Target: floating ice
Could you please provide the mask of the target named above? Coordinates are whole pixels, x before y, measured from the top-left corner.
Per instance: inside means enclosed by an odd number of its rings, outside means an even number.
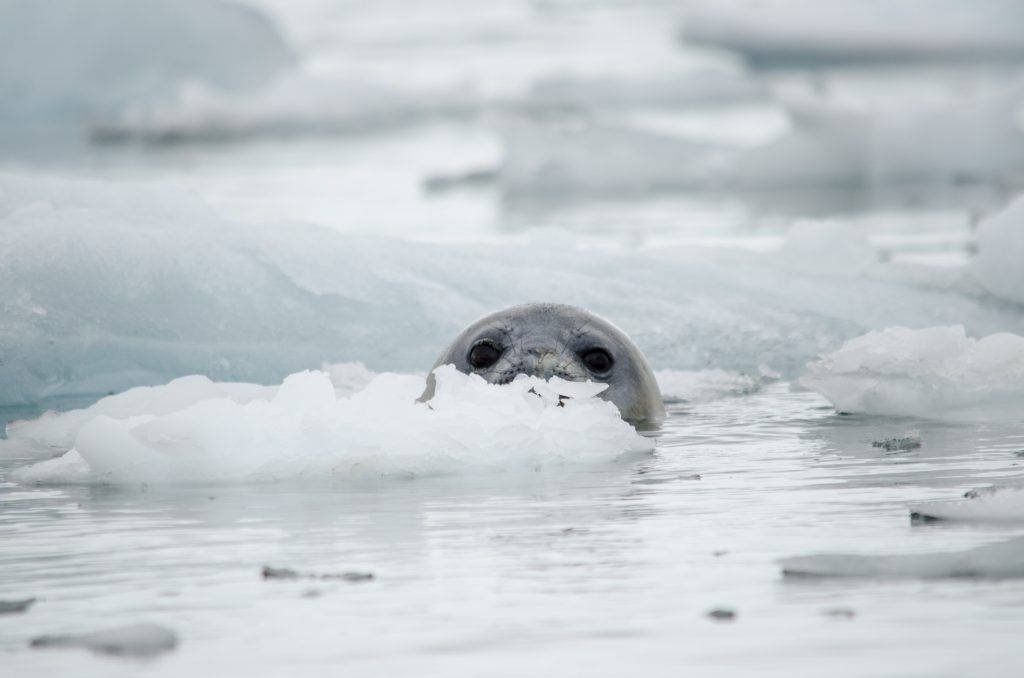
[[[440,118],[463,117],[491,111],[531,111],[572,108],[585,110],[645,106],[673,107],[682,105],[730,103],[767,96],[763,87],[748,78],[723,72],[705,71],[654,77],[578,77],[564,76],[541,79],[523,94],[489,98],[470,85],[439,88],[387,85],[342,74],[311,72],[308,67],[285,71],[261,88],[241,92],[198,82],[185,83],[173,97],[137,104],[93,122],[91,129],[94,138],[105,141],[135,140],[149,142],[208,141],[273,135],[282,136],[352,133],[402,126]]]
[[[48,635],[35,638],[31,641],[31,646],[37,648],[61,648],[74,647],[85,648],[103,654],[135,656],[150,656],[173,650],[178,644],[177,634],[168,628],[154,624],[139,624],[95,632],[79,634]]]
[[[820,393],[830,400],[840,412],[935,418],[955,417],[1021,420],[1024,416],[1024,337],[1007,333],[994,334],[980,339],[968,338],[963,325],[916,330],[900,327],[871,332],[846,342],[840,349],[809,365],[809,373],[799,380],[802,385]]]
[[[969,491],[962,500],[927,502],[916,504],[911,507],[913,517],[925,519],[999,523],[1008,522],[1024,522],[1024,486],[999,486]]]
[[[147,142],[212,141],[259,136],[281,136],[353,133],[405,125],[443,116],[466,115],[481,109],[483,104],[473,91],[462,88],[439,90],[398,89],[347,77],[308,73],[303,70],[286,71],[265,86],[255,90],[239,92],[210,86],[204,83],[186,83],[173,98],[131,106],[116,114],[94,122],[91,127],[92,137],[104,141],[123,141],[134,140]]]
[[[987,289],[994,294],[1014,302],[1024,303],[1024,196],[1021,196],[999,213],[983,221],[979,226],[977,232],[977,243],[978,253],[973,265],[973,271]]]
[[[211,383],[191,393],[193,402],[172,411],[170,403],[181,404],[180,388],[172,385],[122,394],[116,408],[99,402],[96,411],[153,409],[152,414],[119,419],[106,415],[52,415],[37,428],[54,425],[56,439],[78,424],[73,449],[63,456],[17,470],[11,476],[24,483],[106,483],[261,482],[282,480],[434,474],[466,469],[532,469],[553,464],[611,460],[624,453],[649,451],[654,446],[625,423],[614,405],[596,397],[607,385],[521,377],[500,387],[446,365],[436,371],[437,391],[429,403],[416,402],[426,383],[422,377],[382,374],[353,396],[339,398],[326,372],[307,372],[290,375],[276,391],[253,399],[248,391],[241,398],[223,397],[223,389]]]
[[[290,53],[268,20],[252,8],[218,0],[178,0],[169,3],[150,0],[48,0],[44,2],[0,1],[0,117],[34,123],[60,119],[82,124],[91,116],[115,111],[126,104],[168,96],[185,81],[203,82],[225,89],[244,89],[262,84],[269,76],[291,64]]]
[[[525,96],[521,105],[536,108],[567,108],[590,109],[637,106],[677,107],[681,105],[730,103],[764,98],[767,94],[765,87],[751,78],[722,71],[697,71],[645,77],[601,76],[588,77],[563,75],[544,78],[534,83]]]
[[[536,300],[578,305],[611,319],[634,339],[656,369],[699,370],[712,368],[757,375],[762,365],[788,376],[799,374],[808,360],[872,329],[900,324],[921,327],[962,323],[976,336],[1006,331],[1024,335],[1024,316],[1018,308],[979,301],[976,288],[959,283],[957,275],[932,287],[896,272],[880,281],[863,277],[807,275],[775,264],[775,254],[721,253],[704,249],[633,253],[592,250],[539,233],[530,244],[440,245],[346,235],[318,226],[280,223],[256,224],[228,222],[189,194],[142,185],[0,177],[0,406],[68,396],[99,396],[199,373],[219,382],[279,383],[286,375],[328,363],[360,360],[368,370],[420,372],[433,363],[441,347],[470,322],[499,308]]]
[[[1024,53],[1024,12],[1016,0],[978,0],[968,3],[952,0],[877,0],[871,3],[852,0],[824,3],[811,0],[733,0],[724,2],[700,4],[686,14],[682,37],[690,42],[735,50],[754,63],[767,65],[793,63],[806,64],[853,61],[923,60],[948,58],[1011,57]]]
[[[755,190],[809,187],[861,187],[899,183],[924,183],[942,185],[1003,179],[1024,172],[1024,135],[1013,114],[1019,92],[1000,92],[947,103],[892,101],[873,109],[812,101],[791,101],[786,105],[792,123],[789,129],[770,141],[754,147],[710,143],[669,134],[604,123],[578,123],[571,125],[521,125],[510,127],[505,136],[505,157],[499,174],[503,189],[511,195],[592,193],[629,194],[682,189],[736,189]]]
[[[1024,538],[1017,538],[960,552],[880,556],[871,556],[844,554],[827,554],[787,558],[780,561],[784,575],[796,576],[911,578],[1013,578],[1024,577]]]

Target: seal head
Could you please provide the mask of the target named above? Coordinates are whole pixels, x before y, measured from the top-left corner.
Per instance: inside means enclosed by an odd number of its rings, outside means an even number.
[[[610,385],[600,396],[616,405],[624,419],[637,426],[656,426],[665,416],[663,401],[654,376],[644,356],[628,336],[608,321],[580,308],[555,304],[528,304],[509,308],[484,317],[464,329],[443,352],[432,369],[421,401],[429,400],[434,392],[433,368],[452,363],[460,372],[479,375],[492,384],[510,383],[519,373],[547,379],[555,376],[572,381],[593,381]]]

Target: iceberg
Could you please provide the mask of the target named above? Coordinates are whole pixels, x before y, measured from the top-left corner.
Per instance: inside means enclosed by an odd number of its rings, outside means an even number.
[[[1000,332],[980,339],[969,338],[963,326],[916,329],[894,327],[868,333],[845,342],[839,349],[808,365],[808,373],[798,380],[802,386],[822,394],[831,401],[839,412],[931,418],[959,418],[989,420],[1024,420],[1024,336]]]
[[[426,403],[416,401],[426,385],[423,377],[385,373],[375,377],[365,388],[350,396],[340,398],[326,372],[310,371],[289,375],[279,387],[256,394],[251,388],[189,380],[189,398],[183,399],[181,380],[162,387],[135,390],[98,403],[89,410],[48,416],[32,424],[34,438],[65,442],[73,436],[74,447],[61,456],[15,470],[10,478],[23,483],[85,484],[231,483],[434,475],[471,470],[528,470],[574,463],[610,462],[624,454],[651,452],[654,444],[622,420],[615,405],[596,397],[607,385],[521,376],[508,385],[491,385],[476,375],[461,374],[451,365],[436,369],[436,395]],[[149,412],[125,417],[124,412]]]

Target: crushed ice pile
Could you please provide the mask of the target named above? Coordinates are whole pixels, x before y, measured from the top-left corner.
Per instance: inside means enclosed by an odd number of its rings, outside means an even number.
[[[74,447],[64,455],[16,470],[11,478],[24,483],[109,483],[256,482],[390,476],[409,477],[475,469],[484,470],[533,469],[561,464],[610,461],[625,453],[649,452],[654,445],[622,420],[615,405],[596,397],[607,385],[521,377],[506,386],[491,385],[476,375],[465,375],[448,366],[436,369],[437,391],[429,403],[416,402],[426,385],[422,376],[379,374],[363,390],[342,398],[324,371],[291,374],[279,388],[260,391],[249,385],[218,385],[195,377],[156,388],[138,389],[98,403],[88,410],[50,415],[28,427],[14,426],[12,436],[30,436],[38,448],[54,450],[54,442],[74,439]],[[22,454],[28,447],[14,437],[4,444]]]
[[[874,556],[847,554],[829,554],[802,556],[783,559],[780,563],[786,576],[861,577],[884,578],[1015,578],[1024,577],[1024,536],[1002,542],[983,546],[959,552]]]
[[[279,383],[286,375],[330,362],[361,361],[371,370],[419,372],[434,362],[438,352],[465,325],[495,309],[535,300],[579,305],[614,321],[636,341],[656,369],[691,370],[719,369],[757,375],[763,365],[789,379],[801,373],[807,361],[870,329],[898,325],[922,327],[963,323],[974,337],[1005,331],[1024,334],[1024,318],[1014,306],[991,303],[956,270],[934,286],[896,265],[883,278],[806,272],[778,265],[777,253],[718,252],[704,248],[632,253],[587,249],[579,244],[539,240],[530,244],[431,244],[343,234],[325,227],[287,223],[252,224],[229,221],[190,194],[151,186],[0,176],[0,347],[0,405],[35,403],[47,398],[102,395],[200,373],[216,381]],[[796,229],[785,244],[806,258],[826,259],[839,242]]]
[[[871,332],[845,342],[840,349],[809,365],[809,372],[800,379],[800,384],[822,394],[831,401],[839,412],[934,418],[1000,419],[1019,420],[1024,416],[1024,336],[1000,332],[980,339],[968,338],[963,325],[915,330],[899,326]]]
[[[923,502],[911,506],[913,517],[929,520],[943,520],[994,523],[1024,523],[1024,485],[997,486],[969,491],[962,500]]]

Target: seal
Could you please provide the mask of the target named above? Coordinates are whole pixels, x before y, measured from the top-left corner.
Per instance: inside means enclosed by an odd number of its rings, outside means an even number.
[[[442,353],[432,368],[421,402],[433,397],[435,384],[432,370],[450,363],[463,373],[476,374],[493,384],[509,384],[519,373],[547,379],[555,376],[572,381],[593,381],[610,385],[599,395],[617,406],[624,420],[638,427],[655,427],[665,416],[665,409],[659,388],[646,358],[628,336],[610,322],[581,308],[561,304],[536,303],[516,306],[487,315],[465,328]]]

